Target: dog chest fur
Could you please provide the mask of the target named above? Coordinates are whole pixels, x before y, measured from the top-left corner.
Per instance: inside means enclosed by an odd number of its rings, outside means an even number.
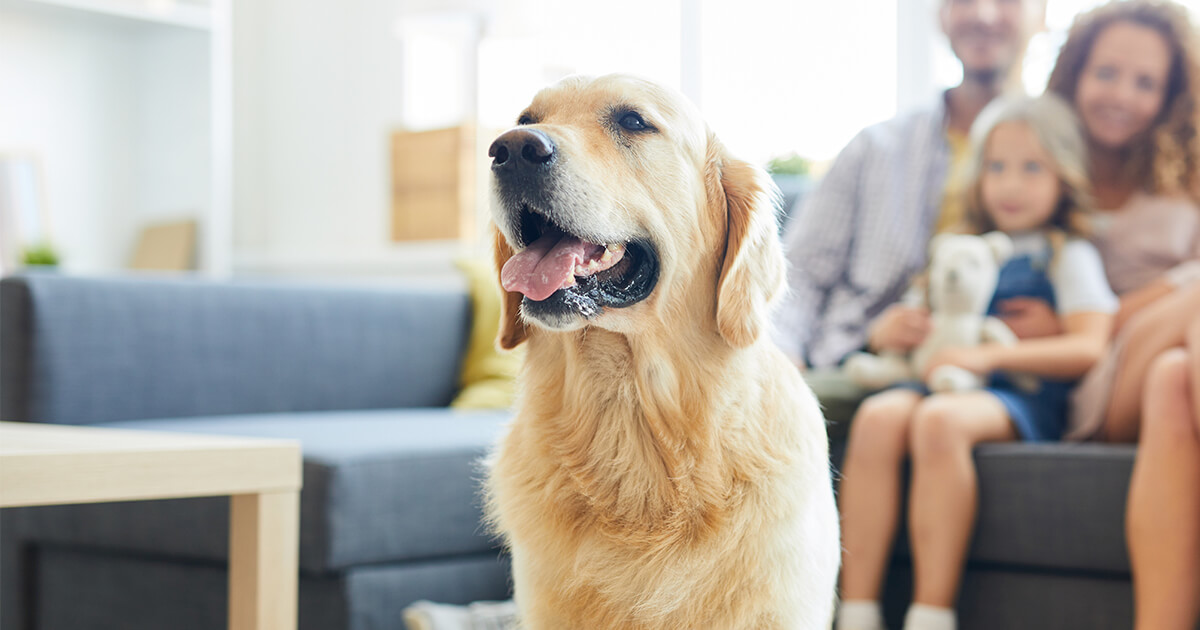
[[[501,445],[491,476],[491,500],[510,507],[490,513],[515,549],[538,548],[537,558],[513,556],[519,583],[538,584],[540,615],[587,611],[594,619],[549,619],[545,627],[678,628],[705,617],[712,622],[705,627],[736,627],[749,617],[766,616],[755,628],[807,628],[799,619],[827,614],[824,606],[806,612],[800,595],[777,592],[805,582],[787,574],[799,567],[818,569],[831,558],[797,558],[813,545],[780,545],[778,541],[825,539],[836,565],[837,533],[825,526],[835,506],[795,480],[828,476],[826,442],[814,399],[800,383],[782,387],[775,378],[736,391],[738,398],[720,398],[702,384],[732,375],[678,372],[668,367],[681,364],[673,357],[641,357],[623,338],[616,344],[606,331],[591,330],[574,335],[531,338],[528,359],[541,367],[525,381],[524,397],[538,396],[537,414],[521,413]],[[713,363],[745,374],[742,362],[769,363],[778,357],[782,371],[791,369],[786,360],[758,346],[732,352],[741,358]],[[577,351],[591,358],[581,364],[567,358]],[[545,593],[571,602],[557,608]],[[779,611],[779,602],[789,602],[795,610]],[[563,379],[551,376],[575,369]]]

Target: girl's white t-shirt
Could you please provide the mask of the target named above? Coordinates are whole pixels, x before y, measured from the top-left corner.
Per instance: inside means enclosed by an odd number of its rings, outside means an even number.
[[[1088,241],[1080,238],[1068,237],[1060,250],[1051,260],[1047,275],[1055,291],[1056,309],[1060,315],[1084,312],[1116,313],[1120,302],[1109,285],[1098,250]],[[1051,251],[1049,237],[1043,230],[1010,235],[1014,246],[1013,256],[1030,255],[1035,260],[1044,260],[1047,253]]]

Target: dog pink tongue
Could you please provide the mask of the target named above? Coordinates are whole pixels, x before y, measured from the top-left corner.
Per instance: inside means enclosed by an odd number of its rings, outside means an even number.
[[[585,241],[557,230],[550,231],[509,259],[501,271],[501,283],[505,290],[519,292],[534,301],[544,300],[560,289],[575,285],[574,271],[577,264],[595,255],[597,249],[603,251],[603,247]]]

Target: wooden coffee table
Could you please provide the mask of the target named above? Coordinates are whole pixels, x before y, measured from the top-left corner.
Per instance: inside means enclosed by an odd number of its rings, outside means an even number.
[[[229,630],[295,630],[297,614],[299,507],[302,467],[299,443],[287,441],[32,423],[0,422],[0,507],[8,507],[231,495]]]

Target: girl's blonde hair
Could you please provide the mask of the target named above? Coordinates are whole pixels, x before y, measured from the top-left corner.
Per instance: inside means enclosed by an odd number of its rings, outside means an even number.
[[[1053,167],[1060,181],[1060,199],[1047,225],[1060,236],[1054,239],[1059,242],[1062,235],[1083,236],[1088,233],[1088,220],[1093,208],[1088,167],[1088,148],[1078,119],[1069,105],[1057,96],[1049,93],[1039,97],[999,97],[986,107],[977,118],[970,131],[971,151],[965,175],[967,183],[963,231],[980,234],[997,228],[983,205],[982,180],[987,143],[996,127],[1004,123],[1021,123],[1027,125],[1054,162]]]
[[[1196,134],[1200,123],[1200,112],[1197,107],[1200,98],[1200,49],[1186,9],[1176,3],[1156,0],[1121,0],[1113,1],[1078,16],[1074,21],[1048,81],[1047,91],[1056,93],[1070,103],[1074,102],[1080,78],[1094,44],[1100,33],[1115,23],[1125,22],[1151,28],[1163,37],[1171,51],[1171,60],[1163,104],[1150,129],[1134,141],[1126,161],[1127,175],[1152,194],[1185,194],[1200,201],[1200,137]]]

